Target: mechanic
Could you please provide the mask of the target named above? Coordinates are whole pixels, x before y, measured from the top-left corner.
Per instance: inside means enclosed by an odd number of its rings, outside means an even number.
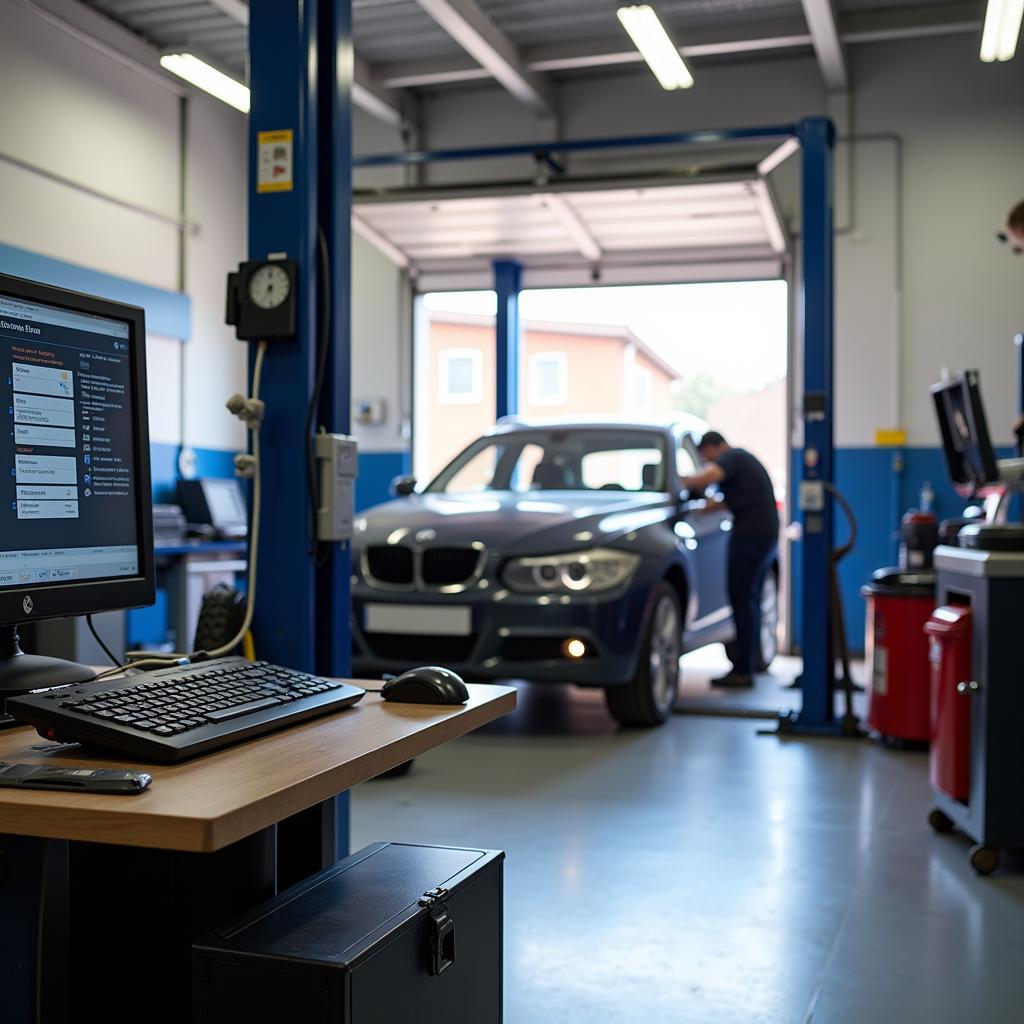
[[[685,488],[694,497],[702,496],[709,486],[716,485],[722,496],[708,499],[705,511],[727,508],[733,516],[728,555],[728,590],[734,616],[736,639],[731,652],[733,668],[726,676],[712,680],[712,685],[741,687],[753,685],[755,672],[759,669],[759,638],[761,623],[761,594],[764,578],[775,559],[780,525],[776,502],[770,477],[761,462],[746,449],[732,447],[717,431],[707,431],[698,445],[698,451],[705,463],[700,471],[682,481]]]

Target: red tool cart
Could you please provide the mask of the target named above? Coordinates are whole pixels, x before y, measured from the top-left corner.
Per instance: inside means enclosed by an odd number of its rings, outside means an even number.
[[[924,628],[935,605],[934,595],[935,577],[931,572],[908,572],[893,567],[875,572],[872,582],[860,590],[867,603],[866,652],[870,675],[868,703],[868,726],[882,737],[925,744],[930,739],[930,708],[928,646]]]

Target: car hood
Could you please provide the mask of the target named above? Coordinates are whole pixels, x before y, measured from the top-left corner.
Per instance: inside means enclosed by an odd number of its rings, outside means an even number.
[[[629,532],[665,520],[673,504],[667,495],[646,493],[549,491],[528,493],[490,492],[459,495],[426,494],[397,499],[369,510],[356,520],[355,542],[358,547],[387,543],[411,543],[418,538],[422,543],[459,546],[480,542],[488,548],[511,552],[552,553],[612,542]],[[423,531],[433,531],[434,536],[425,535]]]

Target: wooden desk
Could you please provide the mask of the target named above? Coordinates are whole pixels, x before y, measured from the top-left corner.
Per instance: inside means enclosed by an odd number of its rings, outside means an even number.
[[[515,708],[515,689],[500,686],[470,685],[470,701],[461,707],[388,703],[371,693],[347,710],[176,765],[155,766],[82,747],[34,749],[44,743],[33,729],[21,728],[0,732],[0,761],[63,764],[98,764],[111,767],[143,767],[154,776],[150,790],[136,797],[107,796],[79,793],[0,789],[0,833],[182,851],[212,852],[272,825],[508,713]]]
[[[197,936],[263,901],[278,890],[334,861],[347,843],[347,821],[333,798],[340,793],[514,710],[515,689],[472,684],[466,706],[389,704],[373,693],[351,708],[176,765],[154,766],[79,747],[63,748],[45,743],[28,727],[0,731],[0,761],[142,766],[155,777],[150,790],[138,796],[118,797],[69,792],[0,790],[0,1024],[67,1024],[72,1020],[103,1020],[105,1024],[179,1024],[189,1018],[190,947]],[[328,833],[341,838],[335,846],[325,839]]]

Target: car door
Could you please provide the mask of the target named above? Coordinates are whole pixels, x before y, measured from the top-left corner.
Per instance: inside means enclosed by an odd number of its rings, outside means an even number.
[[[692,494],[683,520],[693,533],[693,553],[696,569],[697,609],[695,619],[690,625],[691,632],[697,633],[720,626],[728,619],[731,613],[728,597],[727,568],[728,538],[732,523],[732,515],[724,511],[707,512],[698,507],[705,495]],[[677,449],[677,464],[680,477],[693,476],[701,464],[693,440],[689,435],[684,435]]]

